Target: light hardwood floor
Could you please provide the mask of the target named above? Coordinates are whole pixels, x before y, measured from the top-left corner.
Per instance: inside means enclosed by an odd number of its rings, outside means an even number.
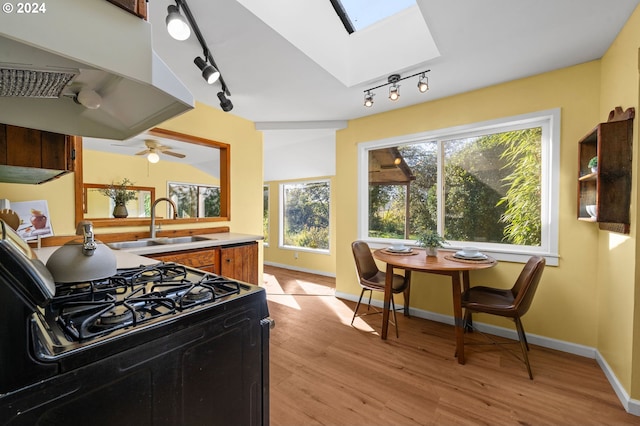
[[[379,339],[381,315],[370,315],[358,319],[350,326],[355,303],[334,298],[335,279],[265,265],[265,284],[271,316],[277,323],[271,332],[270,357],[270,417],[272,426],[326,425],[640,425],[640,418],[626,413],[596,361],[532,345],[529,355],[534,376],[534,381],[528,379],[525,365],[508,352],[493,345],[466,345],[466,365],[459,365],[454,357],[455,343],[453,327],[419,318],[406,318],[399,313],[400,338],[390,329],[388,341]],[[465,335],[466,342],[486,342],[485,338],[476,333]],[[516,354],[520,347],[513,345]]]

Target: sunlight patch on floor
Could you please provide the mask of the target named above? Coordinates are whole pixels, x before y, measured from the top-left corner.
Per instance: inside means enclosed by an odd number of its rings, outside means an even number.
[[[340,299],[333,297],[326,298],[319,298],[337,317],[345,325],[351,326],[351,320],[353,316],[353,310]],[[359,317],[356,317],[352,326],[364,332],[374,332],[373,328],[369,326],[366,322]],[[362,305],[360,309],[363,309]]]
[[[302,310],[300,306],[296,301],[294,296],[285,294],[284,290],[281,285],[276,278],[272,275],[264,273],[264,281],[262,287],[266,289],[267,295],[267,300],[282,305],[298,310]]]

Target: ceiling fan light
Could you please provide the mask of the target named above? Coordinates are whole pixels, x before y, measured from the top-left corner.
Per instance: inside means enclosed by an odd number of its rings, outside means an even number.
[[[167,30],[171,37],[179,41],[183,41],[189,38],[191,31],[189,26],[185,18],[180,14],[178,6],[174,5],[168,5],[168,14],[166,18],[166,24]]]
[[[150,152],[147,157],[147,159],[149,162],[154,164],[158,162],[160,158],[159,159],[159,155],[155,152]]]

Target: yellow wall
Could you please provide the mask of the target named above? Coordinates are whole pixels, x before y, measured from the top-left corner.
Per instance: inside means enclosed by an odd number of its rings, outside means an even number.
[[[353,268],[350,242],[357,238],[357,179],[354,165],[357,159],[357,144],[361,142],[449,127],[561,107],[560,180],[559,248],[560,252],[559,267],[547,267],[536,297],[536,301],[524,320],[527,332],[593,347],[597,345],[597,317],[593,314],[598,306],[593,295],[597,287],[596,278],[597,250],[582,250],[597,245],[598,231],[593,224],[576,221],[577,141],[598,122],[600,65],[597,61],[492,87],[349,122],[349,127],[337,133],[337,226],[340,232],[337,250],[337,290],[357,294],[359,290]],[[445,277],[414,273],[411,306],[433,312],[452,315],[450,280]],[[512,285],[523,264],[502,262],[495,269],[473,273],[471,279],[475,284],[490,283],[507,287]],[[485,317],[483,321],[511,327],[506,321]]]
[[[283,265],[289,268],[305,271],[309,271],[331,276],[335,276],[337,231],[335,225],[336,219],[336,196],[335,179],[330,177],[319,177],[311,179],[304,179],[298,181],[321,180],[328,179],[330,182],[331,189],[330,232],[330,253],[326,254],[302,250],[284,249],[279,247],[279,196],[280,198],[279,188],[282,183],[296,182],[296,180],[271,182],[265,182],[269,187],[269,216],[270,220],[269,227],[269,245],[264,247],[264,261],[271,264],[277,265]]]
[[[600,91],[601,99],[599,113],[600,120],[605,121],[612,106],[635,107],[633,155],[633,174],[631,212],[631,234],[627,236],[601,231],[598,236],[597,254],[598,269],[597,280],[598,286],[597,299],[599,303],[597,308],[598,320],[598,350],[610,366],[625,389],[636,399],[640,399],[640,311],[640,290],[637,259],[638,248],[637,229],[639,211],[637,207],[638,197],[638,154],[639,127],[638,122],[639,105],[638,48],[640,44],[640,10],[636,10],[602,59]]]

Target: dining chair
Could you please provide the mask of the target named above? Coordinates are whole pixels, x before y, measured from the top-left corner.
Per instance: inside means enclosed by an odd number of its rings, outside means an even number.
[[[529,347],[521,319],[524,314],[529,310],[545,266],[545,258],[538,256],[533,256],[526,263],[511,289],[504,289],[482,286],[472,287],[462,293],[462,306],[465,310],[464,317],[465,330],[471,323],[471,313],[483,313],[510,318],[514,320],[518,334],[521,349],[530,379],[533,379],[531,368],[527,354]]]
[[[363,241],[354,241],[351,245],[360,286],[362,290],[352,317],[351,326],[357,316],[363,316],[374,313],[383,313],[380,311],[357,314],[365,291],[369,291],[369,299],[367,310],[368,312],[371,306],[371,298],[374,291],[384,292],[385,287],[386,273],[378,269],[368,244]],[[392,289],[391,306],[393,314],[393,321],[396,331],[396,337],[399,337],[395,306],[393,294],[403,293],[404,299],[404,314],[408,316],[410,281],[410,275],[404,276],[397,274],[393,274]]]

